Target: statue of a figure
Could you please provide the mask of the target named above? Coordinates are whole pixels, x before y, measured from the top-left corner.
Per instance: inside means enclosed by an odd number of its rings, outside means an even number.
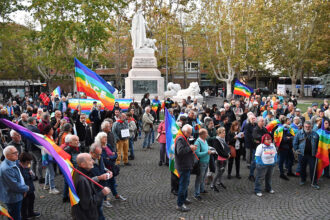
[[[134,16],[132,22],[131,34],[133,49],[136,50],[142,48],[151,48],[155,50],[157,50],[157,47],[156,49],[155,44],[156,40],[147,38],[146,35],[146,29],[148,28],[145,20],[142,14],[142,12],[140,9]]]

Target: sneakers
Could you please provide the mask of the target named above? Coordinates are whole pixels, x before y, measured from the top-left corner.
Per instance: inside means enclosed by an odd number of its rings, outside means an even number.
[[[49,190],[50,189],[49,185],[44,185],[43,189],[45,190]]]
[[[114,198],[117,200],[125,201],[128,199],[126,198],[121,195],[118,195]]]
[[[257,195],[255,196],[262,197],[262,193],[260,192],[259,192],[255,194]]]
[[[188,199],[187,198],[184,202],[185,205],[188,205],[192,203],[192,201]]]
[[[172,190],[171,193],[176,196],[178,195],[178,192],[174,190]]]
[[[280,174],[280,178],[285,180],[288,181],[289,181],[289,178],[284,174]]]
[[[216,186],[211,185],[210,188],[215,192],[219,192],[219,191]]]
[[[41,216],[41,214],[37,212],[34,212],[34,213],[26,218],[26,219],[30,219],[37,218]]]
[[[198,200],[196,201],[201,201],[202,199],[203,198],[199,195],[197,196],[194,197],[194,199]]]
[[[320,188],[317,184],[312,184],[311,187],[317,190],[321,189]]]
[[[271,191],[267,191],[268,193],[273,194],[276,192],[273,190],[269,190]]]
[[[130,155],[129,157],[128,155],[128,160],[134,160],[135,157]]]
[[[49,192],[51,194],[58,194],[61,192],[59,191],[55,188],[52,189],[50,189]]]
[[[103,205],[108,208],[112,208],[113,207],[112,204],[108,201],[104,201]]]
[[[190,211],[190,208],[187,207],[183,204],[180,208],[180,206],[175,207],[177,208],[175,209],[181,212],[186,212]]]
[[[255,182],[255,177],[251,175],[247,178],[252,182]]]

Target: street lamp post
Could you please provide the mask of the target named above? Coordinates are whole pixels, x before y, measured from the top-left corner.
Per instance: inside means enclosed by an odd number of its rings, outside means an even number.
[[[165,41],[166,45],[166,74],[165,85],[167,88],[168,80],[168,49],[167,34],[167,23],[166,25],[166,37],[165,35],[166,39],[166,43]]]

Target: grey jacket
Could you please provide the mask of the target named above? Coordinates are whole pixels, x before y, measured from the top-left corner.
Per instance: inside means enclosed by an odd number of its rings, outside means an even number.
[[[142,122],[143,126],[142,124],[143,130],[145,132],[149,132],[151,131],[151,127],[153,126],[154,117],[149,113],[148,115],[148,113],[144,113],[143,117],[142,118]]]

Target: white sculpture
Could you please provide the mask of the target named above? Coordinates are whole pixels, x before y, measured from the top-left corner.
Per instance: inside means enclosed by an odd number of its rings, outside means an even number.
[[[186,89],[181,90],[177,92],[177,95],[173,97],[176,100],[181,101],[183,99],[187,99],[188,95],[189,96],[193,99],[197,98],[199,101],[202,100],[203,100],[203,96],[200,93],[200,88],[197,82],[191,82],[188,88]]]
[[[132,27],[130,32],[131,32],[132,43],[134,51],[144,48],[151,48],[155,50],[156,51],[157,49],[155,45],[156,40],[154,39],[150,39],[146,37],[147,24],[142,14],[142,12],[140,9],[134,16],[132,22]]]
[[[177,95],[178,91],[182,89],[181,88],[180,84],[175,84],[171,82],[169,82],[167,86],[167,91],[165,91],[165,97],[172,97],[176,95]]]

